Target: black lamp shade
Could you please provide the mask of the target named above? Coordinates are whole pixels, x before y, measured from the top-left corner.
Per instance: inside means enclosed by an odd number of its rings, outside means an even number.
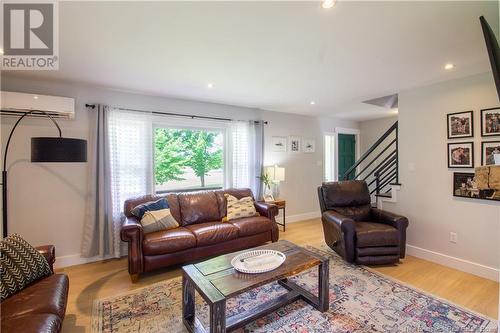
[[[81,139],[57,137],[35,137],[31,139],[31,162],[87,162],[87,141]]]

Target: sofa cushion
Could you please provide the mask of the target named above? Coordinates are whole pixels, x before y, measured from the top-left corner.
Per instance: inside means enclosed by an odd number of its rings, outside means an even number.
[[[57,316],[53,314],[44,313],[42,314],[31,314],[12,317],[6,319],[2,318],[1,325],[1,332],[4,333],[33,332],[41,332],[45,333],[60,332],[62,323],[62,319]]]
[[[140,204],[132,209],[131,213],[135,216],[140,220],[141,220],[146,212],[151,211],[155,211],[167,209],[169,208],[168,204],[165,198],[161,198],[155,201],[151,201]]]
[[[397,229],[396,229],[391,226],[379,223],[367,222],[356,222],[355,226],[356,234],[356,247],[365,247],[388,246],[395,246],[399,244],[399,237]]]
[[[229,221],[241,218],[250,217],[256,216],[257,214],[254,204],[253,198],[249,196],[238,199],[230,194],[225,194],[227,202],[227,216],[224,217],[223,221]]]
[[[1,303],[1,311],[2,321],[6,318],[22,315],[35,314],[52,314],[64,319],[69,283],[68,276],[61,274],[54,274],[35,282],[13,296],[9,297]]]
[[[46,258],[20,236],[16,234],[12,234],[0,241],[0,252],[2,253],[0,261],[1,271],[0,281],[1,301],[12,295],[20,291],[33,282],[41,278],[53,274]]]
[[[140,222],[143,228],[144,233],[146,234],[163,230],[167,230],[179,227],[178,223],[173,217],[171,213],[170,209],[159,209],[161,210],[147,211],[145,212]]]
[[[220,215],[218,220],[221,219],[227,215],[227,201],[225,195],[226,194],[232,195],[238,199],[240,199],[244,197],[250,197],[254,198],[251,189],[245,188],[228,188],[230,189],[220,190],[214,191],[215,194],[217,198],[219,210]]]
[[[196,239],[191,231],[183,227],[160,231],[144,235],[143,244],[143,251],[144,255],[158,255],[171,253],[191,248],[196,247]]]
[[[216,195],[212,190],[204,192],[182,193],[178,194],[178,199],[180,207],[182,219],[182,225],[184,226],[199,223],[220,220],[219,215],[219,210]]]
[[[250,217],[242,218],[230,221],[231,224],[238,228],[239,233],[239,237],[249,236],[265,232],[272,230],[273,224],[269,218],[261,216],[256,216],[254,217]]]
[[[238,238],[238,228],[230,223],[223,223],[218,221],[214,222],[201,223],[187,226],[186,228],[190,230],[194,234],[196,238],[198,247],[203,246],[215,244]]]

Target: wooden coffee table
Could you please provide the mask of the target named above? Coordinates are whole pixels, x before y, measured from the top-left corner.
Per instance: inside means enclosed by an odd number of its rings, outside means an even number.
[[[318,310],[322,312],[327,311],[329,307],[329,259],[287,241],[278,242],[258,247],[255,249],[271,249],[283,252],[286,256],[285,262],[278,268],[270,272],[258,274],[249,274],[241,273],[233,269],[231,265],[231,259],[238,254],[249,250],[241,251],[221,256],[195,264],[187,265],[182,268],[183,274],[182,282],[183,294],[183,323],[190,332],[203,332],[207,331],[195,316],[195,289],[209,306],[210,326],[209,332],[216,333],[232,331],[272,312],[287,304],[302,298]],[[288,290],[288,292],[251,310],[226,318],[226,300],[258,287],[275,281]],[[318,296],[315,295],[287,279],[315,266],[318,266],[319,276]]]

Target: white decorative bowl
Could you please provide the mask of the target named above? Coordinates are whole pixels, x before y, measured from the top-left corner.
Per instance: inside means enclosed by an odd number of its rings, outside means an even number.
[[[273,270],[277,268],[282,265],[286,258],[285,254],[281,252],[273,250],[267,250],[263,249],[261,250],[255,250],[242,253],[234,257],[231,261],[232,266],[239,272],[252,274],[268,272]]]

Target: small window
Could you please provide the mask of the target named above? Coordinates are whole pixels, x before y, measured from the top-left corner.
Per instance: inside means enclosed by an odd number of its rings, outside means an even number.
[[[335,164],[335,136],[326,134],[324,137],[324,181],[336,181]]]
[[[154,129],[154,169],[155,193],[162,193],[180,191],[192,191],[206,189],[215,189],[222,188],[224,183],[224,148],[225,134],[223,130],[158,127]]]

